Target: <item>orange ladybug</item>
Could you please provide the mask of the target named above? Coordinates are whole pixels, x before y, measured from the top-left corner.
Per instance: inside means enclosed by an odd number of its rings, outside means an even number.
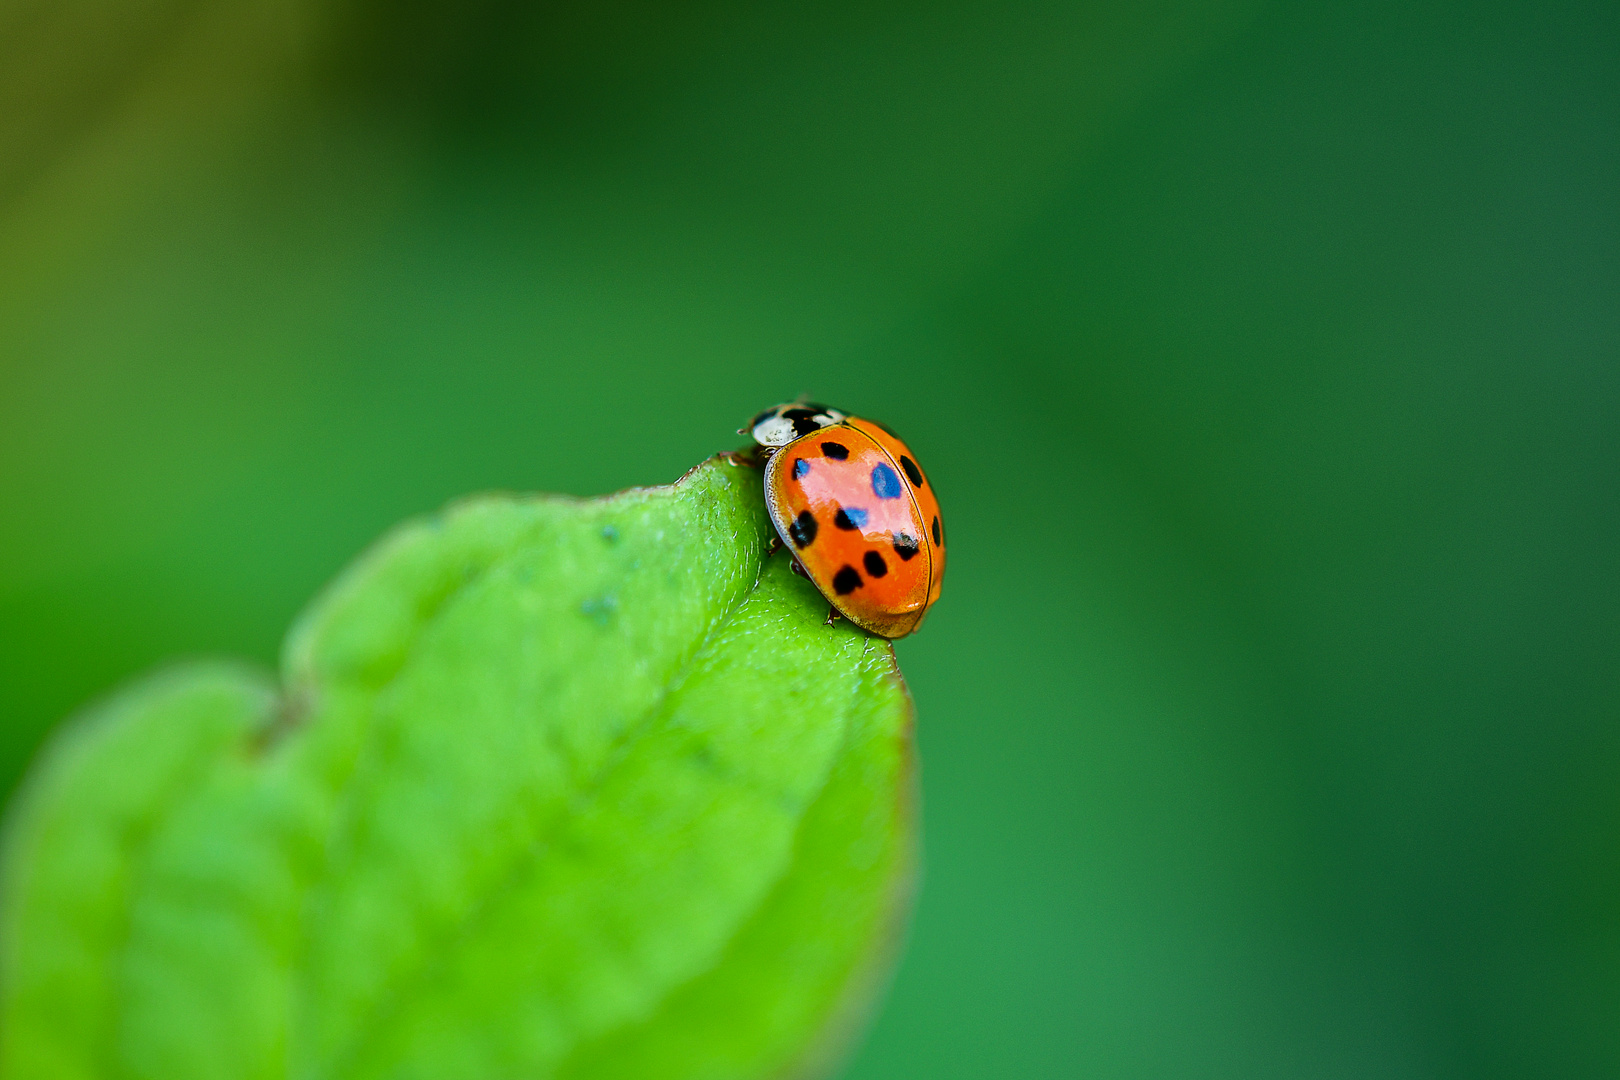
[[[802,570],[837,612],[864,630],[892,640],[914,632],[939,596],[945,564],[945,531],[935,493],[908,447],[885,426],[819,404],[799,402],[776,406],[757,415],[742,432],[751,435],[765,460],[763,493],[774,527]]]

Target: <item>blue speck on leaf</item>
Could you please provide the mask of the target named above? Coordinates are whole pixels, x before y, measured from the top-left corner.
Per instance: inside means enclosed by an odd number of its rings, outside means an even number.
[[[617,601],[615,596],[610,594],[599,598],[589,598],[583,601],[580,606],[581,612],[601,626],[606,626],[617,609]]]

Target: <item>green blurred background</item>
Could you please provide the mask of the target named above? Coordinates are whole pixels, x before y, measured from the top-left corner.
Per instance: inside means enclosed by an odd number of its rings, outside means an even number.
[[[922,634],[898,646],[921,713],[927,873],[906,959],[850,1077],[1612,1077],[1620,1075],[1620,8],[1613,4],[1127,2],[958,4],[544,3],[345,0],[0,0],[0,773],[9,789],[51,724],[82,702],[167,657],[230,652],[272,663],[284,627],[315,590],[382,529],[464,492],[498,487],[592,493],[675,478],[760,407],[803,391],[885,420],[907,436],[942,489],[954,548],[946,596]]]

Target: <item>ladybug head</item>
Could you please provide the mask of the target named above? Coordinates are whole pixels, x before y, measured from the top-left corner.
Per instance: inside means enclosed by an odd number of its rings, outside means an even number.
[[[760,446],[778,448],[822,428],[843,422],[848,414],[818,403],[800,401],[776,406],[755,416],[745,428],[739,430],[739,434],[749,434]]]

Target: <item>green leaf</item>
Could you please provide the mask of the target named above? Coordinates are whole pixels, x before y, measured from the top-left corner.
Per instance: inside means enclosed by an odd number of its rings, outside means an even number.
[[[0,1076],[103,1078],[737,1078],[823,1074],[835,1063],[885,975],[909,900],[914,840],[909,700],[887,643],[825,620],[826,603],[769,548],[758,472],[722,458],[703,464],[672,487],[634,490],[595,501],[484,496],[394,532],[341,577],[290,635],[280,691],[240,669],[196,665],[153,677],[66,727],[42,758],[9,819],[4,868]]]

